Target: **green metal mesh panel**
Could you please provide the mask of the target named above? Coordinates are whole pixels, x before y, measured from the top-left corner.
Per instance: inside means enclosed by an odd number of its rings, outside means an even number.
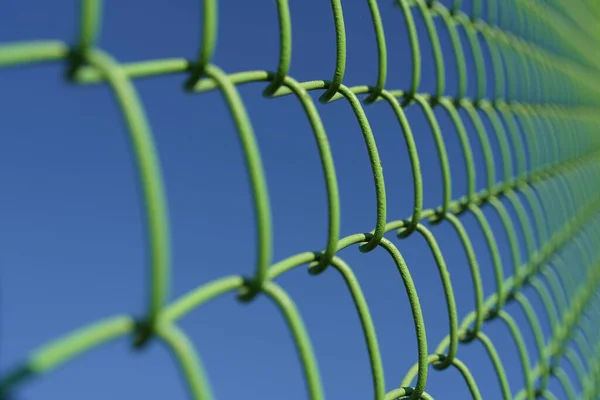
[[[83,0],[79,36],[75,46],[58,41],[41,41],[0,45],[0,67],[64,60],[68,61],[68,80],[83,85],[102,83],[111,86],[128,127],[146,211],[150,277],[146,315],[141,320],[122,314],[90,325],[38,348],[0,380],[0,395],[7,396],[11,390],[110,340],[133,334],[139,348],[152,338],[163,341],[174,355],[193,399],[213,398],[198,355],[176,320],[213,298],[229,292],[238,292],[240,301],[249,302],[261,292],[278,306],[294,339],[310,398],[323,399],[321,380],[311,342],[295,304],[274,279],[296,267],[307,266],[313,275],[333,267],[343,276],[359,315],[371,366],[374,398],[378,399],[431,398],[425,391],[430,364],[435,370],[457,368],[475,400],[481,398],[475,379],[457,356],[459,348],[477,340],[493,363],[504,399],[555,398],[548,388],[549,379],[555,376],[572,398],[594,399],[600,397],[600,342],[595,334],[600,324],[598,289],[600,282],[600,261],[594,248],[599,235],[600,183],[600,137],[597,133],[600,101],[600,5],[592,0],[487,0],[486,15],[482,15],[482,0],[474,0],[472,10],[462,10],[460,0],[447,6],[436,0],[396,0],[396,12],[402,16],[412,50],[412,83],[405,91],[386,88],[387,64],[385,35],[376,0],[368,0],[378,48],[378,76],[374,86],[345,87],[346,45],[342,0],[331,0],[336,34],[336,65],[332,79],[298,82],[288,74],[291,55],[291,20],[287,0],[277,0],[280,31],[279,63],[275,71],[249,71],[227,74],[211,62],[216,40],[217,0],[204,0],[200,53],[195,60],[167,59],[121,64],[95,45],[102,20],[100,0]],[[239,134],[250,179],[255,210],[258,248],[255,273],[252,277],[230,276],[211,282],[168,304],[170,261],[168,215],[156,146],[142,106],[130,81],[142,77],[175,73],[188,75],[183,88],[191,92],[222,91]],[[274,264],[271,259],[272,240],[269,201],[261,159],[249,118],[236,86],[252,82],[266,82],[264,97],[295,96],[302,105],[318,146],[327,192],[329,220],[328,240],[322,252],[299,253]],[[396,265],[409,298],[418,346],[418,360],[396,389],[386,394],[381,359],[370,311],[352,270],[336,253],[349,246],[358,246],[365,253],[382,246]],[[319,112],[307,91],[321,91],[320,103],[340,100],[349,102],[362,130],[377,193],[375,230],[340,238],[340,208],[335,167]],[[389,221],[386,215],[386,195],[377,146],[363,107],[382,101],[394,111],[408,149],[414,188],[414,210],[405,220]],[[396,230],[400,238],[422,234],[434,256],[443,285],[450,331],[436,349],[429,349],[417,291],[399,249],[383,235]],[[443,199],[436,209],[423,209],[421,169],[411,127],[403,111],[410,106],[422,108],[433,134],[443,179]],[[456,230],[468,258],[476,307],[460,322],[458,318],[450,276],[435,237],[436,225],[446,221]],[[517,346],[526,384],[519,392],[509,389],[504,366],[485,330],[487,322],[498,319],[505,323]],[[467,173],[467,194],[452,200],[448,158],[439,124],[433,110],[437,107],[447,113],[457,130]],[[525,238],[528,261],[504,277],[494,230],[480,207],[489,206],[497,212],[508,235],[514,266],[521,258],[515,226],[500,199],[512,203]],[[485,298],[477,258],[460,216],[467,213],[474,215],[492,255],[496,284],[494,292]],[[436,76],[435,91],[420,94],[421,46],[413,18],[418,14],[425,20],[427,38],[432,44]],[[475,170],[471,140],[463,124],[466,117],[473,125],[484,156],[487,187],[480,192],[475,189]],[[446,72],[439,35],[449,35],[456,62],[457,95],[444,97]],[[522,291],[527,284],[538,291],[553,329],[550,341],[544,340],[538,314]],[[459,30],[466,34],[476,69],[476,97],[467,97],[467,68]],[[576,394],[573,384],[559,363],[564,356],[574,364],[584,392]],[[519,326],[503,306],[513,301],[523,309],[529,326]],[[532,329],[540,359],[530,360],[521,330]],[[490,140],[493,136],[499,142],[504,179],[497,179]],[[486,73],[482,43],[490,50],[492,74]],[[495,95],[486,99],[486,82],[494,79]],[[586,357],[585,366],[568,344],[572,341]],[[489,129],[481,121],[481,112],[492,122]],[[447,32],[439,32],[435,19],[440,19]]]

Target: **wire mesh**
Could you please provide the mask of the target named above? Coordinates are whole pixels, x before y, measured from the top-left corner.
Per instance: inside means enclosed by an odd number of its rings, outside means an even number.
[[[0,67],[66,60],[68,81],[81,85],[106,84],[111,87],[127,125],[145,209],[150,277],[145,316],[138,318],[124,313],[98,322],[41,346],[0,379],[0,395],[7,397],[12,390],[105,343],[130,334],[139,349],[152,340],[162,341],[174,355],[193,399],[212,399],[213,395],[199,355],[176,321],[192,310],[225,293],[236,292],[241,302],[251,302],[259,293],[268,297],[280,310],[293,337],[311,400],[324,398],[321,379],[308,332],[292,299],[275,281],[280,274],[305,265],[312,275],[333,267],[342,276],[354,302],[368,350],[374,399],[433,398],[425,391],[431,366],[434,370],[458,369],[474,400],[482,398],[475,380],[458,356],[460,348],[479,341],[493,364],[504,399],[557,398],[549,391],[549,380],[557,379],[571,398],[595,399],[600,397],[600,341],[594,339],[599,323],[600,256],[595,242],[600,232],[600,180],[600,140],[596,131],[599,123],[600,65],[600,7],[592,1],[474,0],[467,11],[461,0],[444,3],[434,0],[396,0],[394,11],[401,15],[413,54],[411,87],[401,90],[386,88],[388,46],[377,0],[367,0],[378,51],[378,75],[373,85],[346,86],[343,82],[346,65],[346,34],[341,0],[330,0],[336,35],[336,63],[331,80],[297,81],[288,74],[291,57],[291,15],[287,0],[277,0],[280,41],[279,62],[275,70],[245,71],[227,74],[212,62],[217,36],[217,0],[204,0],[200,50],[196,59],[161,59],[121,64],[96,45],[102,23],[101,0],[82,0],[79,37],[74,45],[54,40],[0,45]],[[169,303],[171,265],[169,219],[158,152],[142,104],[131,81],[136,78],[170,74],[186,74],[183,90],[194,93],[220,90],[239,134],[252,191],[255,214],[257,257],[253,276],[227,276],[204,285]],[[301,104],[312,129],[319,152],[328,205],[328,235],[323,251],[301,253],[273,263],[271,214],[265,174],[252,124],[236,87],[251,82],[265,82],[264,97],[294,96]],[[348,246],[358,246],[365,254],[381,246],[395,263],[409,298],[419,357],[397,388],[386,393],[381,355],[369,307],[352,269],[336,254]],[[340,201],[335,166],[321,117],[308,91],[321,92],[320,104],[341,100],[348,101],[362,131],[370,161],[376,197],[376,216],[373,230],[340,238]],[[378,148],[363,107],[382,102],[393,110],[408,149],[414,193],[412,213],[405,220],[388,221],[384,180]],[[383,235],[396,230],[399,239],[419,234],[426,241],[435,260],[444,291],[449,333],[433,351],[427,346],[426,330],[415,283],[398,247]],[[476,308],[459,320],[449,269],[435,237],[436,225],[447,221],[457,233],[468,259]],[[423,183],[418,149],[404,109],[418,106],[427,118],[440,162],[443,195],[438,208],[423,208]],[[515,392],[509,388],[504,366],[484,327],[496,319],[506,325],[517,347],[523,373],[523,388]],[[467,194],[453,200],[446,138],[433,111],[437,107],[447,114],[457,131],[467,178]],[[471,213],[482,229],[492,257],[496,289],[485,298],[478,259],[460,216]],[[417,17],[423,19],[432,49],[436,76],[434,92],[420,93],[423,43],[414,24]],[[486,206],[496,212],[508,237],[514,269],[509,277],[504,275],[495,233],[482,209]],[[486,189],[477,191],[472,139],[466,134],[465,118],[474,126],[485,163]],[[528,285],[538,292],[552,326],[552,337],[546,342],[537,312],[522,291]],[[575,365],[582,364],[568,344],[574,344],[587,359],[576,371],[583,390],[579,394],[560,364],[563,356]],[[456,62],[456,74],[448,74],[439,38],[448,35]],[[521,330],[532,330],[540,359],[530,360]],[[504,306],[512,301],[523,310],[529,326],[519,326]],[[460,31],[467,37],[475,71],[468,71]],[[502,171],[496,171],[490,138],[499,141]],[[517,229],[523,229],[528,262],[522,264]],[[475,98],[467,97],[468,72],[475,75]],[[516,209],[518,227],[513,223],[502,200],[509,202]],[[446,95],[446,79],[457,80],[456,94]],[[483,47],[489,50],[492,65],[486,68]],[[494,96],[486,97],[488,81],[493,80]],[[482,122],[482,113],[491,121],[491,130]],[[446,31],[440,31],[435,21],[439,20]]]

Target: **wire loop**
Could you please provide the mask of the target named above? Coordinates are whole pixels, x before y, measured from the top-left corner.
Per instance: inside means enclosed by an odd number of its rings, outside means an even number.
[[[324,394],[316,356],[300,313],[290,295],[275,282],[279,276],[301,266],[315,277],[332,267],[344,281],[358,315],[369,358],[375,400],[432,399],[426,391],[429,365],[438,372],[453,366],[461,375],[472,399],[493,397],[486,384],[483,395],[459,354],[463,345],[479,341],[492,364],[502,399],[554,399],[550,383],[556,378],[569,398],[591,399],[600,396],[600,341],[596,332],[600,322],[600,250],[597,245],[600,234],[600,155],[600,60],[593,50],[600,45],[600,8],[582,0],[549,5],[539,0],[473,0],[469,9],[462,0],[395,0],[394,18],[402,22],[410,50],[410,73],[399,89],[388,88],[388,51],[380,2],[367,0],[377,49],[377,77],[374,84],[350,86],[344,83],[346,64],[346,30],[341,0],[330,0],[336,39],[335,68],[331,80],[296,81],[291,75],[292,33],[289,0],[276,0],[279,40],[278,62],[274,71],[256,70],[227,74],[213,61],[217,38],[218,0],[203,0],[200,46],[196,60],[176,58],[120,63],[98,47],[102,21],[102,0],[81,0],[78,36],[73,46],[57,39],[0,45],[0,68],[58,61],[66,62],[66,79],[77,85],[106,84],[111,88],[127,126],[144,209],[149,281],[146,308],[142,316],[119,315],[94,323],[43,345],[0,378],[0,398],[8,398],[16,387],[49,372],[84,353],[126,335],[133,335],[133,346],[140,350],[153,339],[164,345],[174,357],[194,400],[214,399],[198,352],[176,321],[215,298],[235,294],[240,302],[250,304],[259,294],[269,299],[281,314],[296,348],[309,399],[322,400]],[[132,82],[136,79],[169,74],[185,74],[184,90],[195,95],[218,89],[228,108],[242,148],[254,210],[256,253],[254,272],[248,276],[228,276],[207,283],[170,302],[171,261],[168,209],[158,153],[143,106]],[[254,82],[264,82],[263,96],[272,99],[293,94],[302,109],[314,136],[327,197],[327,232],[324,247],[272,262],[273,238],[269,192],[258,143],[238,86]],[[383,248],[396,268],[409,303],[416,342],[416,359],[398,388],[386,393],[382,358],[370,310],[355,272],[337,253],[352,245],[364,253]],[[310,91],[321,91],[319,103],[346,100],[358,124],[369,159],[375,196],[375,220],[370,233],[356,233],[340,238],[340,193],[329,137]],[[411,207],[404,218],[390,219],[382,164],[375,134],[363,107],[383,102],[392,110],[399,126],[410,167]],[[426,242],[438,272],[448,319],[448,332],[431,355],[428,350],[426,325],[415,282],[399,248],[384,236],[394,230],[401,239],[418,232]],[[504,323],[519,360],[523,387],[513,395],[497,348],[485,332]],[[432,135],[442,195],[430,207],[423,181],[423,149],[415,143],[417,135]],[[447,222],[457,236],[467,265],[451,264],[438,244],[438,228]],[[462,310],[456,304],[451,272],[466,267],[473,292],[473,310]],[[414,105],[425,118],[427,125],[418,130],[405,111]],[[526,322],[520,326],[511,314],[510,303],[522,311]],[[458,140],[461,155],[453,155],[445,146],[452,140]],[[483,286],[482,271],[491,271],[494,288]],[[422,74],[429,73],[430,93],[422,92]],[[453,182],[464,177],[462,193],[453,193]],[[528,352],[527,333],[534,339],[535,353]],[[561,362],[569,363],[575,374],[566,374]],[[442,37],[449,39],[448,52],[442,51]],[[441,123],[441,113],[448,117],[450,129]],[[509,246],[507,255],[501,251],[503,241]],[[480,236],[483,247],[473,243]],[[419,36],[417,20],[424,29]],[[533,296],[541,306],[534,308]]]

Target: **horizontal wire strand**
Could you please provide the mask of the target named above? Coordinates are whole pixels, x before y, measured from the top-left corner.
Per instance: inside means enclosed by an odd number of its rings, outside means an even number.
[[[305,265],[313,276],[331,266],[340,272],[357,310],[369,354],[375,399],[433,398],[425,391],[429,365],[440,371],[452,366],[460,372],[473,399],[483,398],[470,371],[457,355],[461,346],[477,341],[483,345],[493,365],[504,398],[556,397],[548,389],[549,378],[556,378],[570,397],[577,395],[571,381],[557,363],[564,358],[576,363],[569,342],[581,347],[582,335],[591,336],[583,317],[596,302],[595,289],[600,279],[600,267],[591,242],[600,236],[600,185],[595,178],[600,169],[600,140],[594,130],[600,122],[600,79],[596,76],[600,60],[589,55],[589,48],[600,43],[587,26],[574,25],[552,6],[539,1],[513,0],[517,24],[507,28],[508,7],[495,0],[488,1],[488,15],[483,17],[481,0],[474,0],[470,16],[457,0],[450,8],[435,0],[397,0],[413,53],[411,86],[407,91],[386,89],[387,57],[384,28],[376,0],[367,0],[376,41],[378,71],[374,86],[346,86],[343,81],[346,64],[346,32],[341,0],[330,0],[336,35],[336,63],[333,79],[298,82],[288,75],[292,55],[291,16],[287,0],[277,0],[280,45],[279,61],[275,71],[249,71],[227,74],[211,62],[217,40],[218,0],[203,0],[202,38],[197,61],[169,59],[120,64],[96,46],[102,20],[100,0],[82,0],[79,41],[72,47],[57,40],[0,45],[0,67],[68,60],[67,77],[76,84],[108,83],[113,89],[129,128],[147,210],[147,237],[151,268],[147,314],[141,318],[116,316],[81,329],[42,347],[0,380],[0,397],[27,380],[46,373],[80,354],[124,335],[133,334],[137,348],[155,337],[170,349],[195,400],[214,398],[199,357],[175,321],[206,302],[233,291],[246,303],[262,292],[273,301],[286,321],[302,365],[309,398],[324,399],[317,361],[300,314],[289,295],[273,280],[291,269]],[[167,305],[170,269],[168,214],[157,151],[139,98],[131,83],[132,79],[178,73],[188,74],[183,86],[191,95],[218,89],[228,106],[243,148],[253,195],[258,252],[254,277],[230,276],[208,283]],[[311,126],[319,152],[328,201],[328,239],[323,251],[303,253],[272,263],[271,215],[267,184],[251,122],[236,86],[252,82],[266,82],[263,96],[275,98],[292,94],[298,99]],[[365,253],[383,246],[398,269],[410,304],[418,346],[417,360],[398,388],[386,393],[381,356],[368,305],[350,266],[335,253],[355,244]],[[308,91],[322,91],[320,103],[346,99],[362,132],[369,156],[376,196],[376,216],[373,231],[340,238],[340,202],[335,168],[324,125]],[[408,219],[388,221],[385,186],[377,144],[364,108],[383,101],[391,107],[398,120],[411,166],[415,205]],[[444,291],[449,323],[448,334],[432,354],[428,352],[424,319],[415,285],[398,246],[383,236],[394,229],[401,240],[418,232],[424,237],[437,265]],[[467,259],[476,306],[459,322],[448,267],[433,232],[444,220],[450,223],[460,240]],[[435,144],[442,178],[442,199],[438,209],[423,209],[423,185],[418,150],[405,110],[414,105],[423,111]],[[524,390],[511,394],[502,360],[483,328],[499,320],[506,324],[516,345],[523,373]],[[448,114],[457,133],[467,177],[467,193],[454,200],[449,158],[436,112],[440,107]],[[497,289],[484,298],[479,264],[468,233],[461,221],[462,213],[473,213],[491,253]],[[421,93],[422,43],[417,34],[414,13],[423,18],[436,72],[434,93]],[[455,57],[458,83],[455,96],[446,93],[447,70],[434,18],[442,18]],[[538,350],[538,359],[531,365],[521,328],[504,308],[513,300],[523,309]],[[494,209],[508,238],[512,273],[506,278],[496,236],[482,208]],[[590,369],[577,367],[577,376],[583,383],[585,399],[599,395],[600,357],[589,358]],[[473,142],[466,133],[465,122],[473,124],[485,163],[486,188],[476,192]],[[522,289],[530,285],[540,297],[554,331],[547,346],[541,330],[540,318]],[[458,27],[464,30],[475,70],[475,99],[466,98],[468,69]],[[497,174],[490,138],[499,142],[501,173]],[[491,68],[496,92],[487,99],[486,66]],[[517,231],[522,233],[528,258],[522,262]],[[577,275],[565,270],[579,253]],[[483,56],[484,43],[492,58],[489,66]],[[548,31],[558,42],[549,46]],[[513,223],[507,203],[517,216]],[[578,19],[586,13],[577,8]]]

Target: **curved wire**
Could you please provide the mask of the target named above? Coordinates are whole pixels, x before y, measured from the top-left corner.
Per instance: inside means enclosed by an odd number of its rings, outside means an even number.
[[[104,74],[107,80],[112,87],[124,117],[128,125],[130,138],[136,160],[140,183],[142,188],[144,206],[146,214],[147,238],[149,245],[149,256],[151,268],[147,313],[143,322],[140,326],[139,335],[136,339],[136,344],[141,345],[149,338],[154,328],[159,311],[168,298],[170,271],[170,235],[166,196],[157,151],[143,109],[135,91],[128,78],[109,55],[99,50],[90,50],[85,52],[86,60]]]
[[[562,358],[573,364],[585,399],[599,395],[600,351],[590,341],[600,314],[595,293],[600,276],[595,245],[600,234],[600,182],[600,137],[595,133],[600,119],[600,62],[586,50],[600,40],[589,28],[591,12],[576,1],[568,10],[589,23],[576,26],[557,11],[565,6],[525,0],[507,2],[474,0],[468,12],[461,0],[453,0],[450,6],[436,0],[397,0],[411,50],[412,65],[408,90],[386,89],[387,55],[383,22],[377,0],[367,0],[378,52],[376,85],[345,86],[346,36],[341,0],[331,0],[336,38],[336,63],[333,79],[298,82],[289,76],[291,57],[291,19],[288,0],[276,0],[279,29],[279,60],[275,71],[246,71],[227,75],[212,62],[217,38],[217,0],[204,0],[201,44],[197,60],[167,59],[120,64],[98,47],[102,20],[101,0],[82,0],[78,37],[73,47],[57,40],[0,45],[0,67],[66,60],[68,79],[77,84],[107,83],[112,87],[129,129],[145,206],[150,269],[147,311],[142,319],[118,315],[54,341],[31,353],[30,358],[0,379],[0,396],[6,396],[14,386],[62,365],[82,353],[133,332],[138,348],[154,335],[171,350],[194,399],[213,398],[199,358],[185,334],[176,327],[175,321],[211,299],[235,291],[244,302],[263,292],[279,309],[287,323],[303,367],[308,393],[313,400],[323,398],[320,375],[307,331],[291,298],[272,279],[289,270],[306,264],[311,275],[318,275],[331,265],[342,275],[359,317],[368,351],[375,399],[432,398],[426,391],[428,363],[441,370],[453,364],[462,374],[474,398],[482,397],[472,376],[456,356],[460,346],[477,340],[483,344],[493,365],[504,399],[512,398],[505,371],[492,342],[482,330],[499,318],[506,324],[519,352],[526,387],[515,398],[554,397],[547,387],[552,376],[559,380],[569,397],[575,397],[573,385],[558,365]],[[255,272],[253,277],[226,277],[207,284],[167,305],[170,270],[168,215],[158,158],[142,107],[131,81],[136,78],[179,73],[188,74],[184,89],[195,94],[217,89],[223,94],[240,137],[253,196],[258,251]],[[251,123],[235,86],[256,81],[268,83],[262,95],[273,98],[293,94],[301,104],[316,139],[327,193],[328,215],[327,241],[322,251],[301,253],[272,265],[271,215],[265,177]],[[383,246],[400,273],[411,308],[419,356],[408,376],[417,383],[385,393],[384,374],[375,330],[364,295],[350,267],[335,254],[353,244],[365,253]],[[335,167],[320,115],[310,96],[310,90],[322,90],[321,103],[345,99],[349,103],[360,126],[370,160],[376,197],[376,223],[372,233],[353,234],[340,239],[340,204]],[[366,94],[365,105],[384,101],[392,108],[403,133],[413,181],[413,210],[408,218],[387,222],[384,177],[376,141],[358,95]],[[425,324],[411,273],[397,247],[383,236],[394,229],[403,238],[419,232],[427,242],[440,273],[449,320],[449,334],[428,357]],[[458,235],[469,264],[476,306],[459,324],[450,275],[452,267],[446,265],[433,230],[446,219]],[[415,102],[425,116],[435,144],[442,178],[442,199],[438,208],[423,210],[423,186],[419,153],[404,110]],[[447,138],[434,112],[437,106],[447,113],[459,139],[468,185],[463,197],[453,200],[450,160],[445,146]],[[467,211],[473,214],[491,256],[496,289],[484,299],[478,262],[471,242],[474,235],[464,227],[460,216]],[[539,355],[535,366],[531,365],[521,331],[503,305],[514,301],[523,309]],[[495,233],[482,209],[494,208],[508,237],[512,267],[506,279]],[[430,46],[435,76],[434,93],[420,93],[423,46]],[[522,290],[529,285],[540,298],[553,330],[546,345],[539,316]],[[464,123],[469,120],[485,163],[485,188],[477,191],[473,144]],[[455,72],[446,66],[435,18],[444,25],[455,59]],[[497,175],[491,138],[499,145],[501,170]],[[413,11],[422,19],[426,37],[419,39]],[[446,80],[457,78],[456,94],[446,94]],[[472,56],[468,64],[459,33],[463,32]],[[467,93],[469,71],[474,75],[473,93]],[[519,242],[523,238],[528,258],[523,260]],[[431,231],[420,222],[429,220]]]

